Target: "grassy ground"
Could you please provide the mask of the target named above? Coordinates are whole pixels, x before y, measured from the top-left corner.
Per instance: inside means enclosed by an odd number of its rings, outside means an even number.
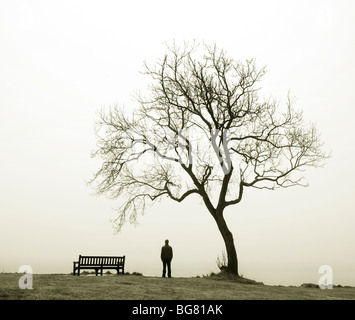
[[[321,290],[317,286],[301,287],[270,286],[250,281],[237,281],[218,276],[197,278],[168,278],[150,277],[135,275],[111,275],[97,276],[88,275],[74,276],[70,274],[33,274],[33,289],[20,289],[18,285],[20,277],[24,274],[10,273],[0,273],[0,300],[123,300],[252,300],[355,300],[355,287],[335,287],[331,289]]]

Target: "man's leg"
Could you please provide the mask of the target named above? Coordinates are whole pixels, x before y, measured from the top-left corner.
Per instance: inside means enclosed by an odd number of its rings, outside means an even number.
[[[168,276],[170,279],[171,275],[171,261],[169,261],[167,262],[168,270]]]
[[[163,272],[162,277],[165,277],[166,271],[166,261],[163,261]]]

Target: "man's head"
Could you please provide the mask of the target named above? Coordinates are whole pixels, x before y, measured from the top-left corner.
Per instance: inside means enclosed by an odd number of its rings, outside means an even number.
[[[165,241],[166,246],[167,245],[169,244],[169,240],[167,238]]]

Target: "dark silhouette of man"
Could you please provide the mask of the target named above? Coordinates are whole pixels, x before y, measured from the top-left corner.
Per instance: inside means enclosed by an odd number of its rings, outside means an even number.
[[[166,273],[166,268],[168,269],[167,271],[169,279],[171,276],[171,261],[173,257],[173,252],[172,248],[169,244],[169,240],[165,240],[165,244],[161,249],[161,259],[163,263],[163,272],[162,277],[165,277]]]

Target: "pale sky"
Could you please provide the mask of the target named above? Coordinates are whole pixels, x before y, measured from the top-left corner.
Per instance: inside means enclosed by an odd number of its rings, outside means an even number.
[[[300,285],[307,282],[318,283],[320,266],[329,265],[333,269],[333,283],[355,286],[355,174],[353,169],[355,126],[354,86],[355,64],[355,2],[351,0],[263,1],[101,1],[22,1],[0,0],[0,272],[17,272],[21,265],[30,265],[35,273],[70,273],[78,255],[126,255],[126,270],[152,276],[161,276],[160,248],[167,237],[174,250],[172,272],[175,277],[201,276],[218,271],[216,261],[224,249],[222,238],[213,219],[196,197],[180,204],[167,200],[148,208],[137,226],[127,224],[119,234],[114,234],[110,220],[115,218],[115,201],[93,196],[94,190],[86,184],[100,164],[99,159],[90,159],[90,153],[95,147],[94,125],[97,111],[102,107],[117,104],[133,109],[136,105],[131,96],[136,89],[144,89],[149,80],[140,74],[144,59],[153,62],[165,53],[164,42],[195,40],[217,45],[238,61],[254,57],[259,68],[266,65],[268,71],[261,84],[265,93],[283,101],[289,91],[298,98],[294,107],[304,110],[305,119],[316,123],[324,141],[326,150],[332,151],[332,157],[324,168],[306,170],[304,174],[310,186],[271,191],[248,190],[241,204],[234,206],[226,213],[227,223],[234,235],[241,275],[271,285]]]

